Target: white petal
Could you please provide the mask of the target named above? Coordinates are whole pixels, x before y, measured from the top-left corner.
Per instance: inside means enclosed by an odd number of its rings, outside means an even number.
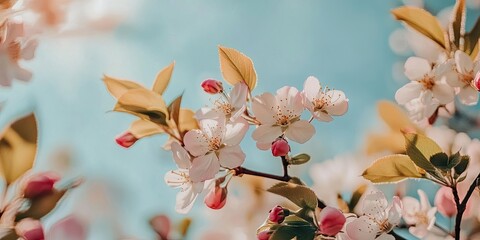
[[[394,196],[393,199],[393,200],[388,213],[388,221],[391,225],[395,226],[399,224],[401,219],[402,214],[402,207],[403,209],[402,203],[398,196]]]
[[[420,189],[418,189],[417,192],[419,196],[420,200],[421,209],[422,211],[426,211],[431,208],[431,205],[428,199],[428,197],[424,191]],[[404,204],[404,208],[406,207]]]
[[[421,92],[423,89],[423,85],[417,82],[411,82],[398,89],[395,95],[395,98],[397,102],[401,105],[403,105],[420,96]]]
[[[215,119],[204,119],[199,122],[200,127],[202,131],[202,132],[206,134],[208,138],[217,138],[221,140],[223,139],[225,132],[225,126],[226,120],[223,116]]]
[[[379,229],[378,225],[367,217],[363,216],[357,219],[356,219],[349,223],[346,227],[346,231],[349,237],[354,240],[363,240],[374,239]]]
[[[201,121],[205,119],[216,119],[223,116],[223,112],[218,111],[215,109],[213,108],[203,107],[201,108],[195,112],[195,118]]]
[[[312,113],[316,120],[317,119],[318,121],[329,122],[333,120],[333,119],[330,115],[324,112],[318,111]]]
[[[246,103],[247,96],[248,92],[248,88],[247,85],[242,82],[240,82],[236,84],[235,85],[230,93],[230,102],[233,107],[237,109],[239,109],[243,107]]]
[[[38,41],[36,40],[29,40],[22,49],[21,55],[23,59],[28,60],[32,59],[34,56],[35,51],[38,45]]]
[[[462,87],[466,85],[464,82],[459,79],[459,77],[458,73],[451,71],[453,72],[446,73],[444,76],[445,79],[448,84],[452,87]]]
[[[269,150],[271,147],[272,143],[270,142],[256,142],[256,145],[258,149],[262,150],[266,151],[264,150]]]
[[[193,159],[192,165],[189,172],[190,178],[193,182],[200,182],[214,178],[215,176],[218,172],[220,168],[220,165],[217,156],[213,153],[209,153],[209,154],[202,156]]]
[[[274,124],[276,121],[276,97],[269,93],[263,93],[263,94],[254,98],[252,104],[252,109],[254,113],[256,118],[263,124]]]
[[[364,200],[363,207],[363,213],[372,217],[376,219],[377,220],[383,220],[385,216],[385,212],[388,205],[388,201],[386,200],[385,195],[380,191],[376,191],[378,192],[373,192],[369,194],[367,194]]]
[[[240,144],[245,135],[248,130],[249,126],[245,119],[241,118],[236,118],[238,119],[234,122],[230,123],[226,125],[226,131],[225,136],[223,142],[227,145],[231,146]]]
[[[191,188],[188,189],[183,191],[178,192],[176,198],[176,203],[175,210],[179,213],[184,214],[188,213],[191,209],[195,200],[198,195],[198,194],[193,192]]]
[[[209,148],[209,144],[208,140],[203,132],[197,129],[196,129],[188,131],[185,135],[184,138],[185,149],[189,151],[193,156],[200,156],[205,154],[210,150]]]
[[[310,139],[315,133],[315,129],[312,124],[305,120],[300,120],[296,121],[292,124],[290,124],[285,132],[285,136],[289,139],[299,143],[304,143]]]
[[[417,219],[415,216],[415,215],[420,209],[420,204],[418,200],[412,197],[407,197],[409,196],[402,198],[402,202],[404,207],[403,209],[404,211],[404,215],[403,217],[406,223],[412,225],[412,224],[416,224],[417,220]]]
[[[280,126],[262,125],[260,125],[253,131],[252,136],[253,139],[258,142],[265,143],[270,143],[270,144],[277,138],[282,135],[282,131]]]
[[[221,166],[229,168],[234,168],[240,166],[244,161],[246,156],[240,147],[240,146],[236,145],[236,146],[229,147],[225,147],[219,150],[219,159]]]
[[[304,108],[303,106],[301,93],[294,87],[286,86],[283,87],[277,90],[276,101],[279,108],[279,113],[280,111],[283,115],[287,115],[291,114],[295,115],[299,115],[303,112]]]
[[[181,187],[184,188],[188,187],[185,185],[188,184],[189,180],[184,177],[184,175],[188,175],[188,171],[187,170],[179,169],[177,170],[172,170],[167,172],[164,177],[164,180],[167,185],[173,188],[177,188]]]
[[[423,78],[425,75],[429,74],[432,69],[430,63],[425,59],[417,57],[409,57],[405,63],[405,74],[407,78],[413,81],[419,80]]]
[[[478,100],[478,91],[471,87],[471,86],[468,85],[462,88],[461,88],[458,94],[458,97],[461,103],[467,105],[473,105],[477,104]]]
[[[377,236],[376,240],[395,240],[395,237],[387,233],[382,233],[378,238]]]
[[[469,56],[465,53],[459,50],[458,49],[455,53],[455,59],[457,71],[463,74],[467,74],[471,71],[473,70],[473,63]]]
[[[472,141],[472,139],[465,133],[461,132],[457,134],[456,134],[453,141],[451,148],[451,153],[453,154],[459,151],[461,151],[461,154],[466,155],[467,153],[467,149],[470,144]]]
[[[345,95],[344,92],[337,90],[333,90],[326,93],[326,94],[331,97],[331,104],[326,107],[325,109],[328,113],[328,114],[336,116],[340,116],[346,113],[348,109],[348,100]]]
[[[26,81],[30,80],[32,77],[32,73],[28,70],[25,69],[21,67],[17,64],[11,64],[10,67],[12,68],[12,72],[14,77],[19,80]]]
[[[312,76],[310,76],[305,80],[304,84],[304,88],[303,93],[306,98],[309,102],[312,102],[315,97],[316,97],[320,90],[320,85],[319,81],[316,77]]]
[[[178,167],[183,169],[187,169],[191,166],[190,157],[188,153],[177,141],[171,143],[171,150],[173,154],[173,157]]]
[[[433,87],[432,90],[434,97],[439,100],[440,104],[446,104],[452,102],[454,98],[454,92],[452,88],[447,84],[445,83],[441,83],[437,82]]]

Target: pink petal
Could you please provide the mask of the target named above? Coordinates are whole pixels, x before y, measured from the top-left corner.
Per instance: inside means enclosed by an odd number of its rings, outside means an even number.
[[[305,80],[303,93],[307,100],[310,102],[316,97],[320,90],[320,85],[319,81],[316,77],[312,76],[310,76]]]
[[[236,145],[236,146],[229,147],[225,147],[219,150],[219,159],[221,166],[229,168],[234,168],[240,166],[244,161],[246,156],[240,147],[240,146]]]
[[[218,172],[220,168],[220,165],[217,156],[213,153],[209,153],[209,154],[202,156],[193,159],[192,165],[189,172],[190,178],[193,182],[200,182],[214,178],[215,176]]]
[[[282,131],[280,126],[260,125],[254,131],[252,135],[252,137],[255,141],[263,143],[267,143],[271,144],[275,139],[282,135]]]
[[[473,88],[469,85],[465,86],[466,87],[461,88],[458,94],[458,97],[461,103],[467,105],[471,106],[472,105],[476,105],[478,101],[478,91]]]
[[[287,138],[299,143],[304,143],[310,139],[315,133],[315,129],[312,124],[305,120],[299,120],[288,126],[287,130],[285,131],[285,135]]]
[[[348,100],[345,95],[344,92],[337,90],[332,90],[328,92],[327,91],[327,95],[331,97],[332,101],[331,99],[332,104],[328,106],[327,106],[325,110],[331,115],[338,116],[344,115],[347,112],[348,108]]]
[[[197,129],[196,129],[188,131],[185,135],[184,138],[185,149],[189,151],[193,156],[200,156],[205,154],[210,150],[208,140],[202,131],[201,131]]]
[[[226,145],[231,146],[240,144],[245,135],[248,130],[249,126],[245,119],[241,118],[236,118],[238,119],[234,122],[230,123],[226,125],[226,131],[225,136],[223,141]]]
[[[191,162],[190,157],[187,151],[177,142],[172,142],[171,145],[171,150],[173,154],[173,157],[178,167],[183,169],[187,169],[191,166]]]
[[[252,104],[252,109],[254,113],[256,118],[263,124],[267,124],[270,125],[275,123],[276,121],[276,108],[275,110],[276,104],[276,97],[269,93],[263,93],[263,94],[254,98]]]
[[[357,240],[370,239],[375,239],[375,237],[379,229],[378,225],[376,224],[365,216],[361,216],[363,217],[358,218],[347,224],[346,229],[346,231],[348,235],[351,239]]]

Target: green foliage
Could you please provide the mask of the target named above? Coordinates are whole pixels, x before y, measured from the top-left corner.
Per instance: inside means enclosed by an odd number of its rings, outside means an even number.
[[[309,188],[305,186],[287,182],[282,182],[274,185],[267,190],[272,193],[282,196],[288,199],[298,206],[302,208],[307,208],[313,210],[317,207],[317,198],[315,193]]]
[[[294,156],[289,159],[288,160],[289,164],[294,165],[300,165],[306,163],[310,160],[310,156],[308,154],[302,153],[303,154],[298,154]]]

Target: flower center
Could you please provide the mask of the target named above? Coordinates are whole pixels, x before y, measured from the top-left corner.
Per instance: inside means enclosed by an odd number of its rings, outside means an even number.
[[[218,150],[222,147],[222,143],[221,141],[218,137],[214,137],[210,139],[209,144],[209,149],[213,151],[217,151]]]
[[[473,80],[474,80],[474,75],[473,70],[465,74],[459,74],[459,79],[467,85],[471,85]]]
[[[167,183],[172,184],[177,184],[181,185],[182,188],[183,186],[184,185],[190,183],[190,179],[189,175],[185,172],[181,171],[173,171],[172,169],[171,173],[176,175],[180,177],[175,181],[169,180],[167,180]]]
[[[217,100],[215,103],[216,108],[221,111],[227,116],[231,114],[233,112],[234,108],[230,103]]]
[[[383,221],[379,222],[377,222],[378,225],[381,232],[389,232],[393,226],[389,223],[388,219],[384,219]]]
[[[427,225],[429,224],[429,220],[426,214],[422,212],[416,212],[414,216],[415,217],[417,221],[417,225]]]
[[[419,83],[421,83],[425,89],[431,90],[434,87],[435,83],[434,79],[431,77],[427,75],[425,75],[424,78],[419,81]]]

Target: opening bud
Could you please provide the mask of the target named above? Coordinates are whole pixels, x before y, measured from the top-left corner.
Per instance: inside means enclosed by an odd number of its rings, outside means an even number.
[[[269,240],[271,235],[273,234],[273,231],[269,230],[264,230],[266,231],[262,231],[257,234],[257,239],[260,240]]]
[[[282,157],[287,155],[290,151],[290,147],[288,143],[285,139],[281,138],[279,138],[273,142],[271,147],[272,155],[276,157]]]
[[[207,195],[204,200],[205,204],[210,208],[216,210],[223,208],[226,203],[227,199],[227,196],[228,192],[227,187],[221,187],[216,184],[216,185]]]
[[[286,216],[287,216],[291,213],[290,212],[289,210],[277,205],[269,211],[269,221],[279,224],[283,222]]]
[[[204,80],[201,85],[203,89],[206,93],[212,94],[216,94],[222,92],[223,90],[223,86],[222,82],[212,79],[206,79],[208,80]]]
[[[35,198],[52,192],[54,187],[54,185],[60,178],[57,174],[50,172],[45,172],[43,173],[39,173],[32,176],[28,177],[25,183],[23,191],[25,199],[26,198]]]
[[[117,136],[115,140],[117,144],[125,148],[128,148],[132,146],[138,139],[133,134],[129,132],[125,132],[118,136]]]

